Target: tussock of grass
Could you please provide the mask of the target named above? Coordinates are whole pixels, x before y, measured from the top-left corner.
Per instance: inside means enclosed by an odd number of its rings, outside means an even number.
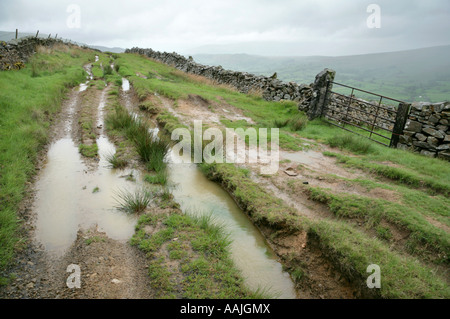
[[[152,192],[144,188],[132,192],[124,190],[119,191],[116,195],[116,201],[119,205],[118,208],[123,211],[130,214],[137,213],[142,213],[148,206],[151,202],[154,196]]]
[[[128,161],[124,159],[120,158],[115,154],[109,154],[106,156],[106,160],[110,163],[111,168],[117,169],[121,169],[126,167],[128,165]]]
[[[90,158],[95,157],[98,155],[98,145],[94,143],[90,145],[82,144],[79,145],[79,151],[83,156],[88,157]]]
[[[165,169],[167,165],[164,160],[166,156],[170,149],[170,142],[167,138],[163,137],[155,140],[153,133],[149,133],[147,128],[145,131],[135,135],[132,138],[136,146],[136,149],[141,158],[147,165],[147,169],[152,171],[159,172]]]
[[[110,128],[124,132],[125,136],[135,144],[136,150],[143,162],[147,164],[147,169],[159,172],[165,169],[167,165],[164,160],[170,148],[170,142],[166,137],[156,138],[152,130],[150,133],[150,126],[145,122],[134,117],[125,110],[122,106],[118,105],[116,108],[115,112],[108,115],[105,121],[106,125]]]
[[[289,121],[290,128],[295,132],[303,130],[306,126],[308,122],[308,121],[307,117],[306,117],[300,113],[297,115],[296,115],[291,119]]]
[[[111,75],[113,72],[113,70],[109,64],[108,64],[104,66],[103,69],[103,78],[106,78],[107,75]]]
[[[168,179],[168,174],[166,170],[161,170],[154,175],[146,175],[144,179],[147,182],[152,184],[156,184],[163,185],[163,186],[167,185]]]
[[[344,134],[338,134],[327,139],[328,144],[332,147],[336,147],[341,149],[345,149],[357,154],[364,154],[373,153],[376,151],[371,141],[362,137],[356,135]]]
[[[140,109],[147,112],[151,114],[158,114],[161,110],[158,106],[154,105],[151,101],[145,101],[141,103],[140,102],[139,107]]]

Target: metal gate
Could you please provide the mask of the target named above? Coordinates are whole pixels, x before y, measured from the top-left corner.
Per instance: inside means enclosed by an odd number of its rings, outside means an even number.
[[[326,95],[328,98],[324,100],[324,104],[322,108],[322,116],[331,124],[353,133],[367,138],[379,144],[391,147],[396,147],[400,136],[403,132],[409,110],[410,105],[402,101],[332,81],[327,82],[327,91]],[[348,95],[331,90],[337,87],[342,89],[341,91],[345,90],[351,93]],[[357,94],[364,97],[364,99],[358,97]]]

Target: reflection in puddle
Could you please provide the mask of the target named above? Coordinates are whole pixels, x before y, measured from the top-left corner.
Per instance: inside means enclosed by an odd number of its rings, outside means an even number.
[[[247,285],[252,289],[263,288],[269,288],[269,291],[278,294],[280,298],[297,298],[293,283],[289,275],[283,271],[280,263],[276,261],[276,255],[268,246],[260,232],[240,209],[228,193],[215,183],[208,180],[195,164],[179,164],[169,163],[170,181],[176,185],[172,192],[176,201],[180,203],[181,207],[184,212],[195,214],[207,214],[212,213],[215,221],[225,226],[225,231],[230,234],[232,242],[230,247],[232,257],[236,265],[241,271]],[[171,156],[172,162],[176,155],[172,152]]]
[[[130,84],[128,79],[124,78],[122,78],[122,89],[124,92],[129,91],[130,87]]]
[[[79,89],[80,92],[85,91],[88,87],[88,85],[89,81],[88,81],[84,83],[82,83],[80,84]]]

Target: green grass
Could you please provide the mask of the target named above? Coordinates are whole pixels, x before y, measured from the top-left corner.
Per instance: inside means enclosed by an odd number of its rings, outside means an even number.
[[[365,280],[368,276],[366,270],[368,265],[375,264],[381,267],[381,289],[372,290],[372,297],[379,297],[387,299],[420,299],[424,298],[437,299],[447,299],[450,295],[450,289],[443,279],[437,276],[434,271],[413,258],[394,253],[381,241],[368,237],[362,232],[356,230],[344,222],[319,221],[312,224],[307,235],[318,242],[321,249],[347,277],[353,278],[355,282],[361,282],[361,288],[365,284]]]
[[[357,195],[343,194],[335,194],[328,190],[319,188],[308,187],[307,190],[311,199],[321,202],[327,205],[330,211],[339,217],[350,218],[356,218],[364,220],[367,228],[376,228],[382,238],[390,236],[386,232],[380,225],[382,220],[386,221],[402,229],[406,229],[410,233],[405,250],[414,255],[422,256],[424,254],[431,255],[432,262],[449,264],[450,248],[450,235],[443,230],[433,226],[425,219],[422,211],[413,209],[403,204],[393,202],[383,199],[376,199]],[[425,260],[430,257],[424,256]]]
[[[166,170],[161,170],[158,172],[154,174],[156,175],[146,175],[144,178],[145,181],[151,184],[157,184],[165,186],[168,182],[168,174]]]
[[[150,128],[149,124],[142,120],[134,118],[133,116],[129,114],[125,108],[117,104],[114,112],[109,113],[105,121],[107,127],[116,130],[122,131],[125,136],[134,143],[137,152],[142,160],[146,165],[148,170],[158,172],[165,170],[167,165],[164,160],[170,148],[170,141],[166,137],[156,138],[152,132],[148,132]]]
[[[33,175],[37,154],[48,141],[48,131],[50,120],[59,109],[68,89],[86,80],[86,73],[82,66],[95,58],[92,51],[73,48],[60,47],[48,52],[50,54],[40,53],[33,55],[24,69],[17,71],[0,71],[0,216],[0,268],[6,267],[12,259],[16,249],[20,247],[22,242],[17,232],[18,228],[18,218],[17,214],[18,206],[24,196],[25,183]]]
[[[366,154],[375,152],[374,144],[369,140],[362,137],[356,135],[344,134],[341,133],[331,137],[327,140],[328,144],[332,147],[348,150],[356,154]]]
[[[427,188],[432,194],[439,193],[446,195],[450,194],[450,180],[445,178],[450,177],[449,165],[444,160],[436,159],[426,158],[416,154],[412,154],[405,151],[397,150],[386,150],[387,153],[392,152],[396,153],[401,158],[403,154],[403,159],[400,159],[386,155],[379,156],[352,157],[340,154],[327,152],[325,155],[337,158],[337,161],[344,164],[349,167],[354,167],[376,175],[390,179],[390,180],[416,188]],[[395,167],[376,162],[384,159],[392,161],[394,163],[406,163],[405,167]],[[407,163],[408,157],[412,157],[415,161],[408,165]],[[429,165],[426,167],[424,166],[418,167],[419,162],[423,165]]]
[[[136,232],[131,240],[131,244],[136,246],[147,254],[149,266],[148,273],[157,298],[221,299],[270,298],[270,295],[262,293],[258,291],[254,292],[245,287],[243,280],[231,259],[229,249],[230,242],[220,226],[215,224],[210,215],[202,214],[197,217],[190,214],[184,214],[177,209],[163,213],[150,212],[141,216],[136,227]],[[149,226],[155,229],[151,234],[144,230]]]
[[[143,188],[132,192],[125,190],[119,191],[116,195],[116,200],[119,209],[127,213],[132,214],[136,214],[144,212],[153,199],[154,195],[150,190]]]
[[[90,158],[99,156],[98,155],[98,145],[95,143],[90,145],[82,144],[79,145],[79,152],[84,156]]]
[[[109,154],[106,156],[106,160],[110,163],[110,167],[116,169],[121,169],[125,168],[128,164],[128,161],[125,159],[121,158],[116,154]]]

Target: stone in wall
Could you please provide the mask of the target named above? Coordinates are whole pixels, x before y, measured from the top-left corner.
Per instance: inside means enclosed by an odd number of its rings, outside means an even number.
[[[399,148],[414,150],[426,156],[435,157],[450,160],[450,132],[449,128],[450,116],[450,102],[433,103],[420,102],[412,104],[410,113],[403,134],[400,138]]]

